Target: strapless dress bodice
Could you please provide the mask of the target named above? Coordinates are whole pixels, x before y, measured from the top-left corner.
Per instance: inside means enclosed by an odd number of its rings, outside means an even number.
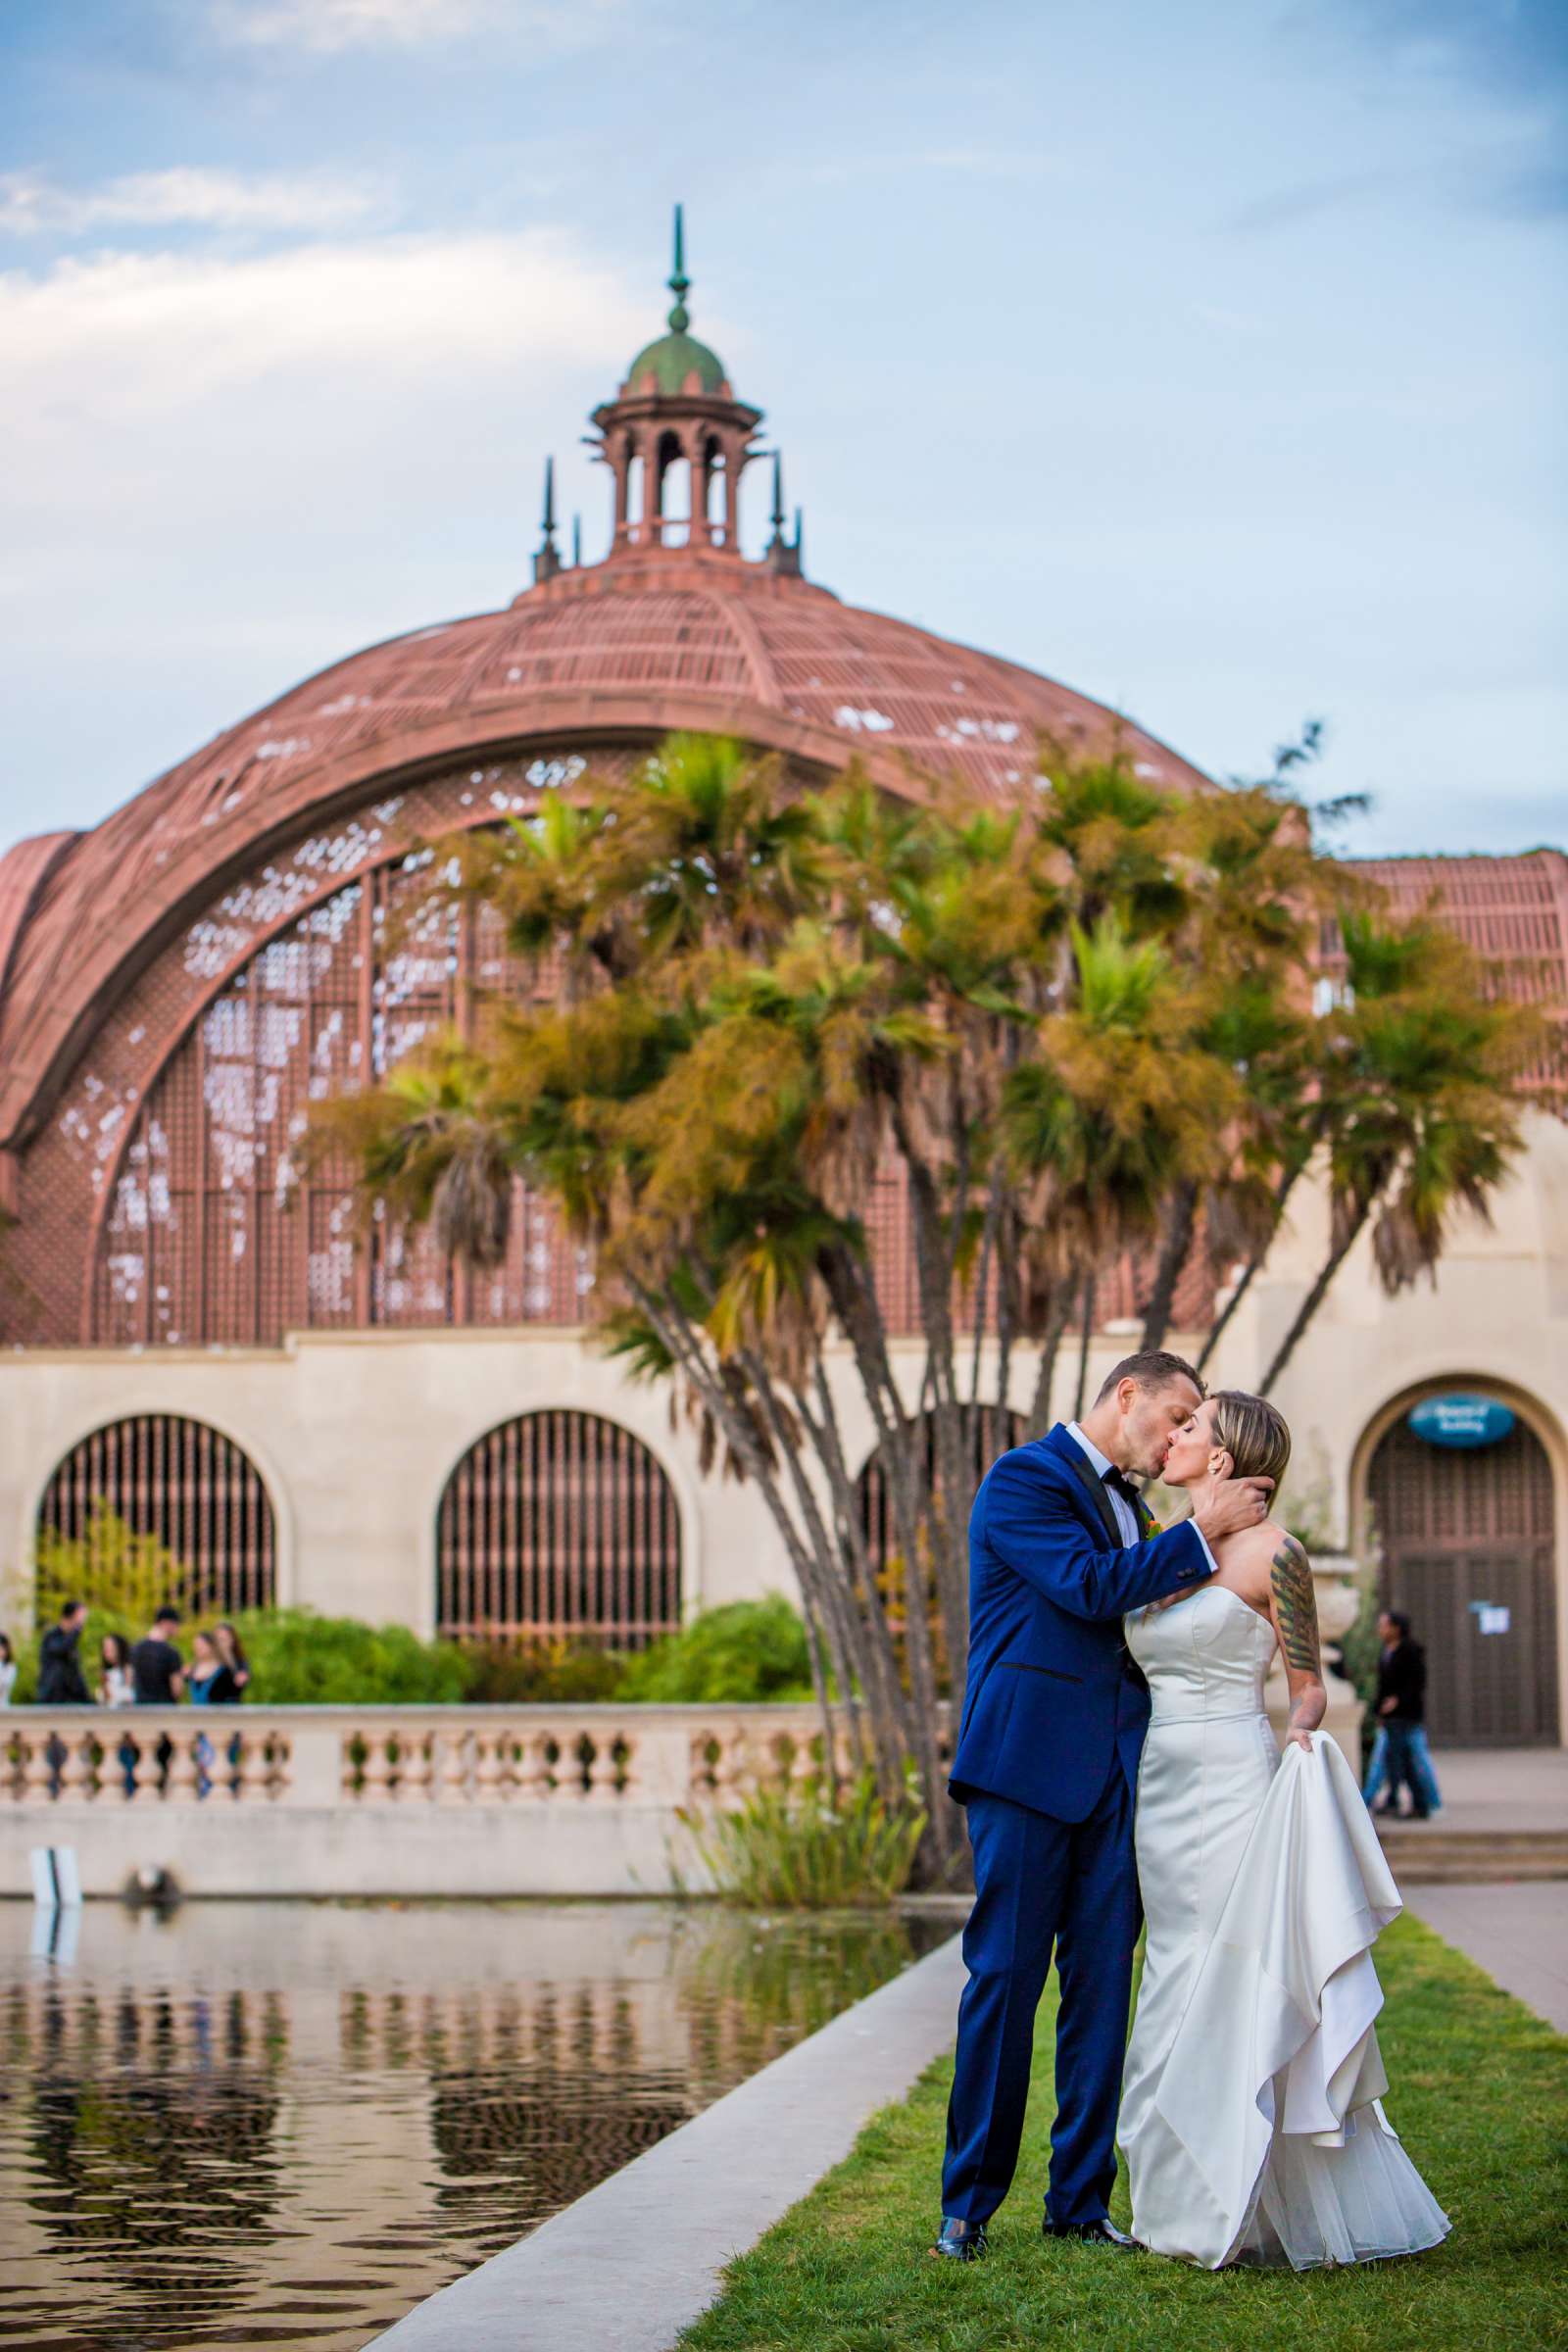
[[[1152,1727],[1184,1721],[1212,1720],[1262,1714],[1265,1677],[1276,1646],[1273,1624],[1229,1588],[1211,1584],[1167,1606],[1155,1604],[1124,1619],[1124,1634],[1131,1652],[1151,1687]]]

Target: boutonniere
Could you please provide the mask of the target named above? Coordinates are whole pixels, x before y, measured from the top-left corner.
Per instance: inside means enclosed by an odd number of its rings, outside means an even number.
[[[1166,1532],[1165,1525],[1151,1515],[1150,1517],[1147,1540],[1152,1540]]]

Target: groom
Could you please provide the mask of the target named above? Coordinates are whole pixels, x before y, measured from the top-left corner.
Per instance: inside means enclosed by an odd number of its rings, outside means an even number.
[[[977,1893],[962,1943],[969,1980],[961,1998],[943,2183],[943,2224],[933,2254],[967,2261],[986,2252],[986,2223],[1006,2193],[1015,2169],[1027,2096],[1034,2020],[1054,1948],[1059,1986],[1054,2132],[1045,2232],[1126,2249],[1133,2244],[1106,2217],[1134,1949],[1142,1918],[1133,1846],[1133,1790],[1150,1709],[1147,1687],[1122,1642],[1122,1614],[1204,1580],[1215,1571],[1210,1542],[1264,1519],[1272,1481],[1257,1479],[1212,1483],[1193,1519],[1157,1535],[1131,1478],[1158,1476],[1174,1433],[1201,1403],[1201,1382],[1181,1357],[1145,1350],[1114,1367],[1087,1417],[1002,1456],[982,1483],[970,1519],[970,1634],[966,1695],[949,1790],[966,1808]]]

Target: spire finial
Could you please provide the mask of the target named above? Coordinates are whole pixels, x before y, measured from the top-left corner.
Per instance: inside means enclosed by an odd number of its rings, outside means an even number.
[[[542,524],[542,543],[533,560],[533,576],[536,584],[554,577],[562,567],[561,557],[555,543],[555,504],[554,462],[552,456],[546,458]]]
[[[775,540],[782,540],[784,521],[782,467],[781,452],[775,451],[773,456],[772,478],[772,502],[770,519]]]
[[[575,569],[581,567],[582,560],[581,515],[578,514],[573,515],[571,544],[572,550],[572,564]]]
[[[685,272],[684,246],[683,206],[679,202],[674,206],[673,270],[667,283],[676,300],[667,317],[668,326],[676,333],[684,332],[690,323],[685,299],[691,282]]]

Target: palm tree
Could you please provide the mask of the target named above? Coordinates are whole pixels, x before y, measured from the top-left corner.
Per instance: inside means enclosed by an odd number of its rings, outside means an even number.
[[[1521,1100],[1515,1084],[1539,1038],[1539,1020],[1528,1010],[1489,997],[1473,956],[1430,916],[1397,926],[1375,913],[1348,910],[1342,919],[1346,971],[1340,1002],[1325,1015],[1317,1061],[1321,1081],[1314,1131],[1325,1154],[1332,1226],[1329,1250],[1259,1385],[1265,1395],[1283,1373],[1348,1253],[1370,1224],[1377,1276],[1390,1296],[1435,1270],[1453,1215],[1461,1209],[1489,1218],[1491,1198],[1520,1147]]]

